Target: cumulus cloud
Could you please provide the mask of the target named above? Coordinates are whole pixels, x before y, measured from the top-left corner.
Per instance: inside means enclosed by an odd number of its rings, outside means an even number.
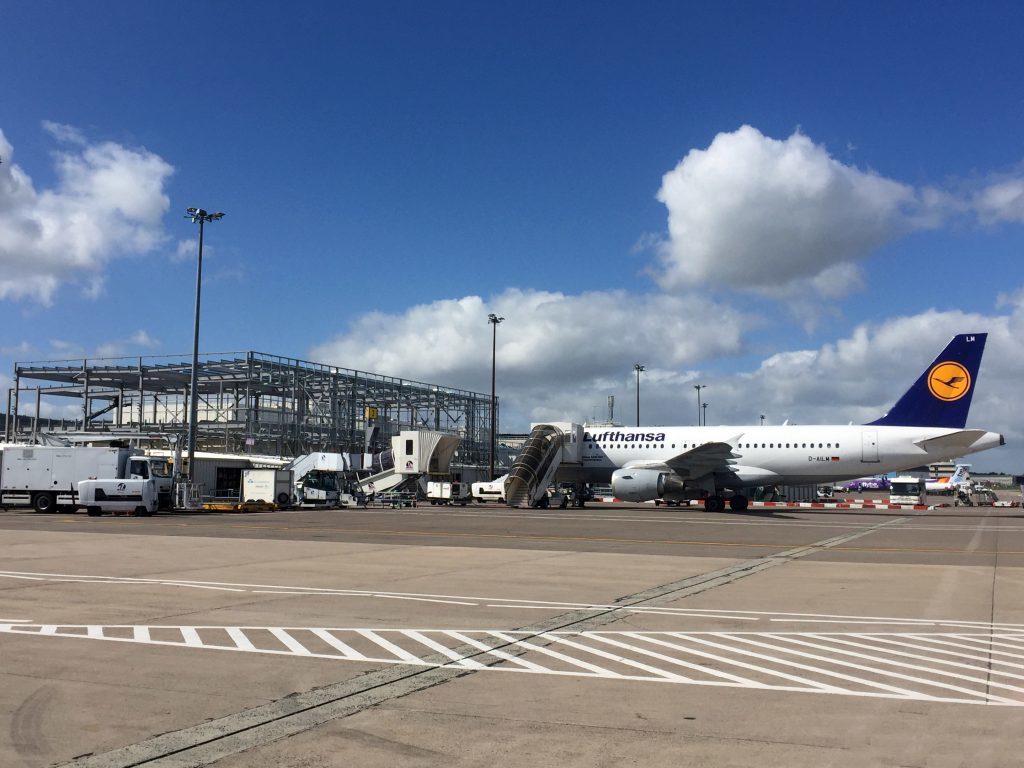
[[[799,284],[834,296],[861,286],[857,264],[879,246],[911,231],[936,225],[945,196],[933,191],[926,195],[907,185],[844,164],[831,157],[826,149],[798,131],[783,141],[768,138],[749,125],[732,132],[718,134],[706,150],[692,149],[675,168],[665,175],[657,197],[668,209],[668,239],[661,244],[655,278],[668,291],[709,284],[776,295]]]
[[[731,356],[741,351],[741,336],[751,321],[738,311],[698,296],[632,295],[622,291],[593,292],[575,296],[554,292],[510,289],[488,300],[473,296],[419,305],[399,314],[370,313],[356,320],[347,332],[310,350],[311,359],[344,367],[489,393],[492,329],[486,318],[492,312],[507,319],[497,327],[497,375],[503,422],[511,429],[525,429],[530,420],[563,417],[580,421],[593,415],[594,405],[603,416],[607,395],[618,395],[622,408],[634,390],[633,362],[646,364],[643,382],[651,383],[650,401],[658,396],[654,382],[685,378],[679,371],[711,357]]]
[[[982,188],[973,198],[973,205],[981,221],[987,224],[994,224],[1002,222],[1024,222],[1024,178],[1009,178],[995,181]]]
[[[152,337],[144,330],[140,329],[126,338],[105,342],[97,347],[96,356],[101,357],[122,357],[130,354],[153,350],[159,348],[160,341]]]
[[[60,286],[69,281],[80,281],[86,294],[94,297],[102,291],[104,264],[117,254],[147,252],[165,240],[161,220],[170,205],[164,187],[174,169],[160,157],[144,149],[129,148],[113,142],[89,143],[75,128],[47,122],[44,127],[59,143],[60,149],[53,154],[57,181],[53,189],[37,190],[30,176],[12,160],[14,150],[0,130],[0,209],[0,299],[32,299],[48,305]]]

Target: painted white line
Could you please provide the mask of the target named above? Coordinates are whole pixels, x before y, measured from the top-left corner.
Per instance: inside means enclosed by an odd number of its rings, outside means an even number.
[[[525,631],[279,627],[178,626],[17,624],[0,622],[0,633],[98,640],[343,661],[347,660],[426,667],[459,667],[474,671],[482,670],[710,686],[982,705],[1024,706],[1024,695],[996,696],[989,691],[995,688],[1023,695],[1024,689],[1000,680],[1019,682],[1024,676],[986,669],[963,662],[963,652],[953,649],[963,643],[947,643],[945,647],[926,644],[908,634],[828,633],[555,631],[536,635]],[[346,632],[371,642],[391,655],[379,658],[366,657],[344,641]],[[339,653],[314,653],[298,641],[304,631],[313,634]],[[563,668],[555,669],[519,657],[493,645],[499,641],[517,651],[558,661]],[[448,638],[509,664],[488,667],[463,648],[457,650],[449,644]],[[256,647],[251,631],[271,632],[283,645],[283,650]],[[624,674],[579,657],[599,657],[638,670],[642,674]],[[222,632],[232,642],[217,644],[203,641],[198,632]],[[953,655],[957,660],[922,658],[933,666],[906,663],[928,653]],[[181,640],[153,640],[153,629],[177,632]],[[445,660],[420,658],[408,649],[425,649],[441,655]],[[752,671],[756,677],[735,675],[713,667],[729,667]],[[778,667],[809,671],[815,677],[831,678],[829,682],[783,671]],[[868,672],[868,679],[837,671],[840,666]],[[948,683],[949,679],[976,683],[977,691]],[[965,695],[937,695],[926,690],[940,689]],[[896,680],[913,682],[910,688],[887,684]],[[913,653],[895,650],[897,642],[903,648],[914,642]],[[924,676],[904,674],[892,668],[924,672]],[[764,678],[783,679],[786,684],[768,683]],[[700,663],[695,657],[713,660],[713,664]],[[563,653],[537,641],[555,644]],[[972,645],[975,655],[988,653]],[[680,667],[697,674],[679,674]]]
[[[425,635],[421,632],[414,630],[406,630],[402,633],[408,637],[443,655],[447,656],[457,666],[473,669],[482,669],[486,666],[472,659],[464,657],[454,651],[446,646],[433,640]]]
[[[372,630],[366,629],[358,629],[357,632],[389,652],[401,660],[406,661],[423,663],[419,658],[381,636]]]
[[[789,636],[769,636],[775,639],[780,639],[803,646],[816,648],[833,653],[839,653],[868,661],[965,681],[975,683],[981,686],[989,686],[1024,693],[1024,688],[1004,683],[999,683],[989,679],[989,672],[986,668],[967,665],[962,665],[980,674],[980,676],[970,676],[932,667],[903,662],[844,649],[831,644],[815,643]],[[834,638],[826,636],[806,635],[820,641],[830,641]],[[883,674],[891,674],[886,670],[875,670]],[[929,685],[940,685],[933,682]]]
[[[629,613],[640,614],[665,615],[682,616],[692,618],[708,618],[732,621],[761,621],[762,619],[758,617],[742,616],[734,616],[714,614],[680,613],[671,609],[650,609],[639,608],[635,609],[627,609]]]
[[[608,659],[622,665],[636,668],[647,672],[652,675],[679,682],[688,682],[690,678],[645,664],[634,660],[628,659],[620,655],[607,652],[552,633],[541,633],[541,637],[600,657]]]
[[[1013,651],[1020,651],[1021,649],[1019,645],[997,641],[989,637],[985,637],[969,636],[961,634],[954,634],[955,638],[979,644],[985,648],[990,649],[996,647],[1003,648],[1007,648]],[[1008,653],[1006,654],[1014,657],[1024,659],[1024,654]]]
[[[1019,701],[991,695],[981,691],[900,673],[883,670],[856,663],[773,645],[741,636],[732,636],[735,640],[782,653],[790,653],[801,658],[822,662],[831,665],[845,667],[882,675],[886,677],[954,691],[971,696],[975,696],[983,700],[1011,704],[1019,704]],[[843,675],[839,673],[820,669],[820,673],[847,678],[860,684],[892,691],[904,690],[896,687],[866,679]],[[813,645],[813,644],[796,641],[803,645]]]
[[[541,666],[515,656],[493,647],[460,632],[454,631],[446,631],[446,634],[463,643],[471,645],[495,657],[518,665],[525,671],[541,673],[550,671]]]
[[[991,669],[986,658],[962,655],[961,658],[982,662],[980,666],[946,659],[898,650],[888,647],[880,647],[877,643],[873,645],[866,642],[856,642],[852,640],[829,635],[828,640],[834,643],[892,654],[898,656],[974,671],[983,675],[996,674],[1006,677],[1024,680],[1024,675],[1018,675],[998,670]],[[858,635],[853,636],[866,641],[874,639],[869,635]],[[922,646],[911,646],[907,644],[901,644],[907,647],[912,647],[918,650],[927,650]],[[813,638],[819,635],[808,635]]]
[[[568,665],[586,669],[598,677],[611,678],[624,677],[620,674],[612,671],[566,655],[542,646],[536,645],[525,640],[517,640],[502,632],[494,631],[493,635],[501,639],[514,644],[519,647],[558,659]]]
[[[402,595],[377,593],[371,596],[376,597],[390,599],[415,601],[437,603],[462,605],[471,606],[479,605],[477,603],[454,600],[431,598],[418,597]]]
[[[706,658],[751,671],[801,684],[800,687],[790,687],[790,689],[803,691],[812,690],[830,693],[843,693],[844,689],[833,685],[743,661],[716,653],[705,651],[699,648],[663,640],[638,633],[630,632],[626,635],[648,642],[674,649],[681,652]],[[685,633],[665,633],[679,640],[695,639]],[[707,672],[712,675],[734,677],[718,670],[708,669]],[[774,688],[772,684],[753,682],[755,687]],[[709,642],[710,646],[731,650],[728,646]],[[745,653],[744,655],[767,659],[771,658],[759,654]]]
[[[238,649],[246,651],[254,651],[258,649],[251,641],[241,628],[235,627],[228,627],[226,630]]]
[[[298,641],[289,634],[284,628],[272,627],[268,630],[292,652],[298,655],[306,656],[311,655],[310,651]]]
[[[1024,665],[1009,662],[999,661],[994,656],[1003,656],[1015,659],[1021,659],[1021,655],[1008,653],[975,644],[971,644],[954,642],[949,639],[952,635],[931,636],[926,634],[906,634],[905,636],[919,641],[925,643],[962,649],[977,652],[983,652],[991,655],[993,663],[998,663],[1024,668]]]
[[[192,583],[182,582],[173,582],[161,581],[160,584],[164,586],[168,586],[188,588],[214,590],[218,591],[241,592],[246,592],[247,590],[239,588]]]
[[[668,663],[716,677],[726,679],[750,687],[763,687],[755,681],[705,666],[663,654],[635,645],[629,644],[607,637],[606,633],[588,632],[587,636],[599,641],[643,655],[658,659]],[[651,638],[645,638],[629,632],[621,634],[650,642]],[[662,642],[666,647],[680,648],[672,644]],[[692,677],[687,679],[693,681]]]
[[[872,681],[771,655],[751,651],[726,644],[713,642],[706,638],[687,634],[686,639],[694,642],[703,643],[733,653],[750,656],[768,662],[791,667],[875,689],[882,690],[909,698],[933,698],[923,694],[918,694],[910,690]],[[715,637],[749,643],[770,650],[776,651],[781,650],[769,644],[759,642],[740,635],[726,635],[722,633],[710,633]],[[835,689],[831,692],[842,692],[843,689],[832,686],[826,686]],[[722,659],[728,661],[727,657]]]
[[[198,633],[194,627],[183,626],[179,628],[183,638],[183,642],[188,646],[193,647],[203,647],[204,645]]]
[[[313,628],[309,630],[326,643],[341,652],[345,658],[357,660],[365,660],[367,657],[342,641],[336,637],[328,629]]]

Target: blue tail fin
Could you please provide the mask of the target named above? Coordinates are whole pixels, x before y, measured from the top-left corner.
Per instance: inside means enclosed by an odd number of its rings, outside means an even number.
[[[965,427],[968,413],[987,336],[986,333],[956,335],[913,385],[887,414],[869,424],[875,426],[917,426],[956,428],[961,429]]]

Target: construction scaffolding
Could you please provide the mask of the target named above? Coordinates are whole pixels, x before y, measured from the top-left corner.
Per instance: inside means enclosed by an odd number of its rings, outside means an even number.
[[[320,451],[354,453],[378,451],[390,445],[390,438],[404,429],[428,429],[460,435],[459,464],[486,466],[490,441],[490,395],[251,351],[201,355],[198,370],[197,434],[198,450],[290,456]],[[191,358],[146,356],[14,363],[14,387],[9,389],[5,440],[35,440],[54,433],[117,436],[129,439],[186,439]],[[82,401],[68,421],[38,418],[45,398],[72,398]],[[34,395],[34,416],[27,427],[25,417],[18,418],[19,402]]]

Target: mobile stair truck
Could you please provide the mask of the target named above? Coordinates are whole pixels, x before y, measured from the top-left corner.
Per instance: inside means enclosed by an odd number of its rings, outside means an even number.
[[[5,446],[0,475],[0,507],[32,507],[38,512],[52,512],[60,507],[73,508],[82,506],[79,485],[82,481],[116,481],[110,492],[117,492],[117,482],[132,481],[150,481],[158,506],[170,508],[171,478],[167,475],[164,460],[146,456],[129,448],[103,447]],[[129,494],[126,486],[125,493],[130,496],[145,494],[135,486]],[[108,488],[105,484],[94,487],[106,493]],[[139,501],[137,506],[146,507],[146,501]]]

